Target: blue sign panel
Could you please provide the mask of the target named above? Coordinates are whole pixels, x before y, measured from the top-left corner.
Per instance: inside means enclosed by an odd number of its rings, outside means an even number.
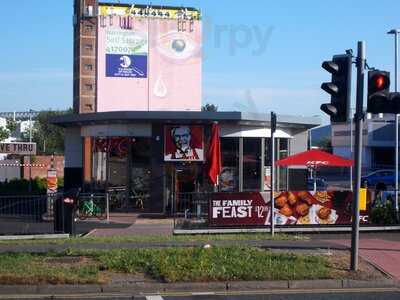
[[[130,77],[141,78],[147,78],[147,55],[136,55],[114,54],[106,54],[106,77],[127,77],[132,78]]]

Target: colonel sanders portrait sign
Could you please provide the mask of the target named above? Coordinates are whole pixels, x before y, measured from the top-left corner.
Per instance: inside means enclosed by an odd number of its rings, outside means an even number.
[[[175,125],[177,126],[165,126],[164,131],[164,139],[165,143],[164,148],[164,161],[203,161],[204,157],[204,145],[203,126],[198,126]]]

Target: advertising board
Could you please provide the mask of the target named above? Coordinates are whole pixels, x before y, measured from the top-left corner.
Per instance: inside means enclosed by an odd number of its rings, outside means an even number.
[[[326,225],[351,225],[352,217],[352,207],[353,195],[351,191],[287,191],[275,193],[274,198],[275,204],[274,219],[276,225],[294,226],[311,225],[315,226]],[[228,193],[213,193],[209,205],[209,224],[212,226],[242,226],[246,227],[270,225],[270,193],[266,192],[244,192]],[[365,191],[365,197],[362,201],[362,209],[360,209],[360,224],[388,225],[396,223],[396,218],[393,201],[394,195],[389,192],[384,192],[375,196],[371,191]]]
[[[251,192],[243,192],[239,193],[213,193],[210,203],[209,214],[209,224],[212,226],[260,226],[269,224],[270,214],[270,208],[268,204],[269,200],[269,193]]]
[[[98,112],[132,110],[154,111],[177,110],[199,111],[201,107],[201,24],[199,11],[176,8],[142,10],[136,7],[100,4],[99,9],[98,35],[97,42],[97,102],[96,107]]]

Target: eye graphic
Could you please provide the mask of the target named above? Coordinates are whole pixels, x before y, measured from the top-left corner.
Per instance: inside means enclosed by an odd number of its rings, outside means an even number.
[[[169,59],[172,59],[177,62],[184,61],[196,55],[200,52],[200,45],[194,41],[194,39],[189,35],[184,33],[178,32],[170,32],[160,37],[157,46],[158,51],[165,57]]]

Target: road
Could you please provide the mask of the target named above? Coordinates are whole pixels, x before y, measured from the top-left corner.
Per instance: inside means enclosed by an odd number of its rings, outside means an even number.
[[[351,289],[329,290],[289,290],[275,291],[254,291],[218,293],[194,293],[188,292],[164,295],[157,295],[135,296],[127,294],[106,294],[92,295],[78,294],[67,296],[54,296],[50,295],[42,296],[37,295],[27,296],[4,297],[0,295],[0,299],[62,299],[106,299],[115,300],[119,299],[124,300],[128,299],[143,300],[231,300],[326,300],[330,299],[339,300],[396,300],[400,299],[400,289],[396,288],[391,289],[387,288],[385,289]]]

